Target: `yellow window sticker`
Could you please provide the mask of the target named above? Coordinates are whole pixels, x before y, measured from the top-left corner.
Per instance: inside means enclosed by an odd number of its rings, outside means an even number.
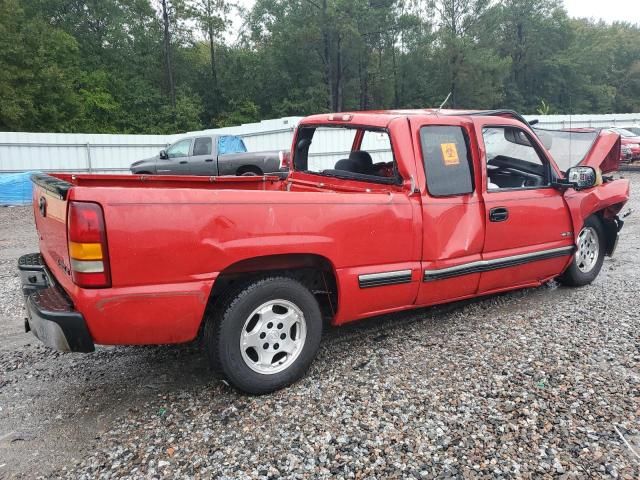
[[[447,166],[459,165],[460,161],[455,143],[442,143],[441,146],[443,157],[444,164]]]

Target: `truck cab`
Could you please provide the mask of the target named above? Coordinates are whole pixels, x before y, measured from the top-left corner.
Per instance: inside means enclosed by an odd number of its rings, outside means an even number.
[[[208,176],[231,175],[260,175],[267,173],[279,172],[283,166],[283,153],[278,151],[260,152],[248,152],[242,137],[231,135],[202,135],[184,138],[177,141],[159,152],[158,156],[132,163],[130,169],[133,174],[162,175],[187,175]]]
[[[393,259],[394,273],[374,265],[363,274],[368,281],[380,274],[381,282],[405,284],[403,301],[423,305],[439,303],[539,284],[556,276],[570,263],[585,217],[583,193],[563,183],[569,169],[585,161],[605,166],[605,174],[611,170],[611,161],[619,150],[619,138],[599,131],[571,132],[575,151],[572,158],[563,158],[564,172],[555,162],[542,139],[553,144],[554,132],[535,132],[523,118],[513,112],[503,111],[480,112],[414,111],[408,115],[404,112],[377,114],[347,114],[309,117],[300,123],[294,146],[295,179],[311,180],[311,176],[327,176],[327,187],[333,178],[377,186],[388,185],[388,190],[401,189],[411,207],[411,220],[420,222],[419,231],[406,230],[403,237],[396,218],[393,222],[394,245],[400,254]],[[349,318],[367,316],[370,304],[378,302],[379,312],[393,309],[398,299],[362,293],[361,301],[350,301]],[[345,159],[327,158],[314,152],[314,142],[324,143],[330,129],[335,140],[352,146]],[[611,218],[604,218],[606,251],[612,251],[619,225]],[[612,192],[621,189],[617,209],[624,203],[626,183],[607,181],[598,188]],[[420,269],[422,282],[412,283],[406,273]],[[567,132],[559,132],[556,148],[566,148]],[[378,144],[362,142],[371,137],[378,139]],[[587,259],[582,259],[581,268],[587,269]],[[379,148],[384,143],[390,148]]]

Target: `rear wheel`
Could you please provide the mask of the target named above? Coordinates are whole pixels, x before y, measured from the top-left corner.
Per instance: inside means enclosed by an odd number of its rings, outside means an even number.
[[[289,385],[303,376],[317,353],[322,332],[322,319],[319,306],[314,296],[304,285],[288,277],[266,277],[246,282],[232,289],[221,299],[218,307],[205,326],[205,340],[210,361],[213,368],[237,388],[248,393],[259,394],[269,393]]]
[[[572,263],[567,269],[559,278],[562,283],[573,286],[583,286],[591,283],[598,275],[601,269],[604,259],[606,243],[603,226],[601,221],[597,216],[593,215],[586,220],[578,236],[576,244],[576,251]]]
[[[236,173],[236,175],[241,176],[259,176],[263,175],[263,172],[257,167],[249,166],[246,166],[239,168]]]

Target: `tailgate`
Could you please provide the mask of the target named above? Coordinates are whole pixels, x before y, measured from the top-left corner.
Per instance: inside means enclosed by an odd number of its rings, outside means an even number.
[[[39,239],[40,251],[52,274],[63,284],[71,280],[70,264],[67,241],[67,200],[68,192],[72,185],[65,181],[50,175],[42,174],[34,174],[31,179],[34,184],[33,199],[34,217]]]

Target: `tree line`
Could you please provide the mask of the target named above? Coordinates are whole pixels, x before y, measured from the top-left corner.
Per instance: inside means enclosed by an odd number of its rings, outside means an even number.
[[[449,108],[510,108],[526,113],[619,113],[640,111],[640,27],[627,23],[610,24],[568,17],[561,0],[259,0],[248,10],[226,0],[0,0],[0,131],[30,131],[128,133],[168,133],[232,125],[267,118],[331,111],[391,108],[418,108],[439,106],[450,93]]]

